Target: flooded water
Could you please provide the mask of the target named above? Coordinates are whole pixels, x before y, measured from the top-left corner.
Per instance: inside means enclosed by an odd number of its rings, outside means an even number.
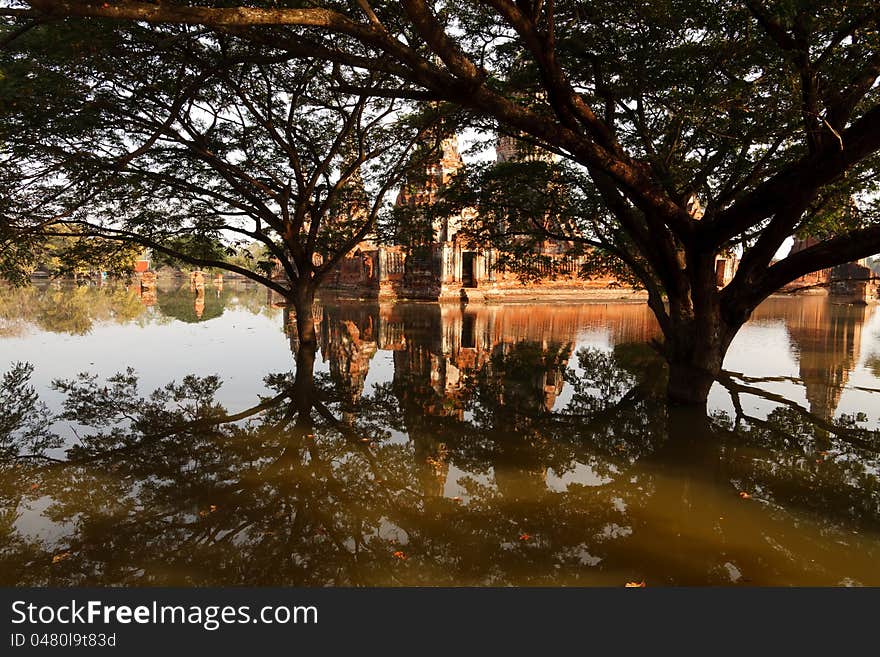
[[[712,389],[708,414],[668,409],[662,401],[664,367],[647,343],[659,333],[645,305],[620,303],[477,306],[324,302],[316,308],[320,344],[313,364],[288,327],[290,317],[262,287],[228,283],[221,289],[163,288],[147,297],[125,287],[0,290],[0,521],[0,579],[4,585],[612,585],[880,585],[880,315],[871,307],[833,305],[821,297],[771,299],[761,307],[733,344],[725,366],[727,376]]]

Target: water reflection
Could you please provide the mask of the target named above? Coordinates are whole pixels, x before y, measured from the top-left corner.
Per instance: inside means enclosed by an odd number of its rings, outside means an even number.
[[[797,363],[797,375],[751,376],[741,372],[730,372],[738,382],[736,386],[726,385],[732,391],[754,393],[781,404],[807,411],[816,425],[825,425],[837,416],[842,396],[847,389],[871,393],[880,392],[876,385],[876,372],[867,382],[870,386],[850,385],[850,377],[858,369],[863,356],[870,367],[870,357],[863,348],[863,329],[870,325],[876,306],[835,304],[822,297],[807,297],[803,299],[772,299],[757,310],[753,319],[756,324],[782,323],[786,330],[790,350]],[[792,402],[794,388],[802,388],[805,399],[803,406]],[[868,404],[851,415],[863,415],[872,410],[872,404]],[[867,345],[876,345],[876,336],[870,336]],[[872,402],[876,410],[876,401],[870,397],[863,398]]]
[[[63,454],[51,451],[63,438],[45,434],[49,411],[28,387],[28,368],[16,368],[3,382],[0,437],[2,451],[0,549],[4,584],[504,585],[619,584],[636,579],[658,584],[879,584],[880,530],[880,440],[872,424],[834,412],[850,376],[861,360],[863,313],[807,301],[762,308],[755,325],[782,323],[796,352],[808,404],[798,404],[772,386],[801,384],[791,373],[769,378],[737,372],[721,383],[731,402],[703,415],[669,410],[662,401],[664,367],[646,343],[656,332],[641,305],[467,307],[430,305],[327,304],[318,308],[320,353],[300,348],[291,329],[291,372],[265,377],[266,392],[250,409],[227,408],[217,400],[222,377],[186,377],[150,392],[131,371],[106,379],[86,374],[55,383],[65,402],[54,413],[77,432]],[[772,411],[758,414],[744,398],[772,403]]]
[[[50,286],[40,287],[33,286],[21,288],[5,288],[0,295],[0,338],[24,335],[32,325],[44,331],[77,335],[84,335],[90,332],[95,322],[108,321],[127,323],[137,320],[144,310],[137,294],[121,286],[99,288],[90,286],[70,287]]]
[[[815,299],[810,303],[801,305],[801,314],[786,321],[799,362],[799,375],[804,384],[811,412],[825,420],[833,419],[850,374],[855,367],[860,355],[862,327],[874,311],[874,306],[833,304],[822,303],[822,299]]]
[[[256,314],[272,311],[272,305],[267,303],[268,293],[260,286],[236,280],[223,284],[221,280],[197,287],[171,280],[147,288],[136,282],[129,285],[85,285],[47,284],[16,288],[0,286],[0,338],[22,336],[35,327],[46,332],[86,335],[99,323],[136,324],[146,321],[167,321],[172,319],[187,323],[206,321],[219,317],[229,308],[241,308]]]

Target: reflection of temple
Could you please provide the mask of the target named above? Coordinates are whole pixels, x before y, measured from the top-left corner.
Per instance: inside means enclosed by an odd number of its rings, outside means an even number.
[[[172,317],[184,322],[194,322],[207,321],[220,316],[230,303],[261,303],[260,294],[264,288],[245,280],[233,280],[230,285],[225,285],[223,277],[215,275],[211,283],[207,283],[202,272],[193,272],[187,284],[176,279],[159,281],[153,272],[146,272],[127,288],[139,297],[144,306],[157,308],[165,317]]]
[[[141,298],[143,304],[148,307],[156,306],[159,296],[157,275],[151,271],[141,271],[130,288],[134,292]],[[206,286],[204,273],[200,271],[191,271],[189,279],[189,289],[193,296],[192,309],[196,320],[201,320],[205,312],[205,292]],[[214,286],[218,300],[223,289],[223,274],[216,274],[214,278]],[[166,294],[170,291],[166,290]]]
[[[317,304],[315,313],[320,335],[320,347],[331,368],[341,376],[365,378],[369,361],[377,351],[394,351],[396,364],[406,353],[407,371],[422,371],[425,380],[438,396],[446,398],[445,407],[450,408],[448,397],[453,396],[468,376],[486,366],[494,355],[504,354],[514,345],[521,343],[535,344],[543,352],[574,343],[580,334],[594,330],[610,345],[632,342],[645,342],[658,335],[657,325],[649,310],[643,304],[560,304],[552,306],[512,305],[448,306],[444,305],[344,303],[340,304]]]
[[[612,345],[627,342],[644,342],[658,335],[657,325],[650,312],[643,304],[561,304],[550,307],[524,305],[463,307],[459,306],[408,304],[371,305],[362,303],[317,305],[316,316],[320,329],[322,354],[330,361],[331,371],[350,379],[352,389],[360,388],[371,357],[379,350],[395,352],[394,364],[409,373],[418,372],[424,385],[432,390],[444,415],[456,415],[456,398],[470,375],[488,366],[493,356],[504,356],[516,344],[534,344],[543,353],[548,353],[562,345],[572,345],[581,333],[594,329]],[[547,393],[556,383],[550,375],[540,387]]]
[[[789,324],[789,331],[800,356],[800,376],[806,388],[811,412],[824,419],[833,418],[843,390],[858,360],[860,353],[862,326],[873,311],[872,307],[867,306],[828,304],[811,308],[805,304],[803,321],[801,325]]]
[[[204,313],[205,307],[205,284],[203,271],[194,271],[190,273],[190,288],[194,295],[194,312],[197,319],[201,319]]]
[[[496,484],[514,489],[526,485],[545,488],[546,468],[527,459],[534,453],[528,442],[539,438],[532,425],[544,414],[553,409],[565,386],[564,373],[580,333],[587,327],[603,331],[609,343],[643,342],[657,335],[657,327],[649,311],[641,304],[607,304],[540,306],[476,306],[405,304],[386,305],[351,303],[320,306],[320,349],[345,402],[355,402],[364,392],[364,385],[371,359],[379,351],[392,351],[394,371],[391,386],[402,415],[401,419],[418,460],[420,487],[431,496],[443,494],[449,470],[447,436],[459,433],[446,427],[463,421],[475,394],[489,395],[482,407],[494,409],[490,424],[497,439],[487,442],[493,446],[492,461],[497,463]]]
[[[342,317],[334,317],[320,323],[322,352],[324,359],[329,361],[331,376],[336,384],[343,390],[350,401],[354,402],[361,397],[370,362],[377,349],[377,343],[373,328],[377,322],[371,308],[359,305],[347,307],[347,311]],[[324,313],[329,314],[335,309],[327,309]]]
[[[535,453],[520,443],[529,441],[531,420],[552,408],[564,384],[563,373],[572,351],[572,341],[576,333],[573,326],[558,326],[556,332],[545,332],[524,313],[483,312],[460,308],[431,306],[427,313],[424,308],[405,309],[399,318],[404,324],[405,346],[394,354],[394,390],[401,407],[404,423],[420,466],[422,489],[430,495],[442,495],[448,473],[446,436],[456,432],[446,430],[447,424],[461,422],[478,387],[492,399],[484,408],[494,408],[493,433],[498,433],[498,440],[488,441],[493,451],[491,459],[495,465],[495,481],[501,487],[513,471],[518,482],[535,480],[543,490],[546,468],[527,459]]]
[[[139,295],[144,305],[148,307],[155,306],[157,299],[157,278],[155,273],[149,271],[145,271],[136,279],[136,282],[132,284],[131,289]]]
[[[787,300],[771,300],[760,307],[753,316],[755,319],[780,318],[784,320],[794,348],[798,353],[800,377],[804,384],[811,413],[826,420],[832,419],[848,380],[860,357],[862,327],[874,312],[874,305],[853,305],[832,303],[825,297],[808,297],[794,302]]]

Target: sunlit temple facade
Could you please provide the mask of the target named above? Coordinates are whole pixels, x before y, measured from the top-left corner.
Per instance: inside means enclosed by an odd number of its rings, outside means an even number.
[[[458,214],[423,213],[425,225],[420,227],[427,237],[418,247],[384,246],[371,241],[364,242],[341,262],[324,286],[345,295],[384,299],[404,298],[426,300],[476,301],[508,299],[593,297],[615,299],[640,299],[644,294],[606,275],[585,278],[580,275],[586,257],[568,255],[568,245],[548,240],[542,243],[539,255],[553,264],[547,266],[548,275],[525,285],[519,273],[499,268],[495,249],[474,247],[465,237],[462,230],[477,217],[477,209],[467,208]],[[464,165],[456,136],[443,140],[435,158],[408,179],[400,190],[396,203],[398,208],[430,208],[437,200],[439,192]],[[496,144],[497,162],[555,159],[554,155],[509,136],[500,136]],[[736,259],[732,256],[718,258],[718,284],[725,285],[735,273]]]
[[[869,258],[863,259],[810,273],[788,284],[784,290],[804,294],[816,294],[829,295],[842,303],[874,303],[880,300],[880,283],[877,276],[870,267]],[[817,239],[810,237],[794,239],[790,253],[795,254],[818,243]]]

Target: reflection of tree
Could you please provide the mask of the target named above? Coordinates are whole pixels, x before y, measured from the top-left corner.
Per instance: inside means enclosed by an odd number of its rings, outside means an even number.
[[[51,430],[51,414],[47,406],[39,398],[35,390],[29,383],[33,368],[30,364],[16,363],[5,373],[0,381],[0,460],[9,460],[33,454],[38,454],[58,445],[59,439]]]
[[[29,321],[33,321],[38,312],[39,292],[35,287],[25,287],[13,288],[0,286],[0,337],[13,337],[23,333]]]
[[[0,336],[15,336],[25,331],[29,325],[35,325],[45,331],[78,335],[88,334],[96,323],[109,322],[124,324],[146,318],[145,305],[135,286],[110,285],[106,286],[54,286],[44,287],[0,288]],[[200,299],[189,287],[161,287],[157,294],[159,306],[164,316],[187,322],[205,321],[221,315],[225,308],[240,308],[255,314],[275,314],[277,310],[267,305],[265,291],[257,285],[226,285],[219,288],[213,284],[207,284]]]
[[[11,576],[60,584],[90,581],[135,583],[188,582],[413,583],[434,575],[411,567],[402,557],[429,566],[434,553],[441,568],[461,560],[460,548],[469,540],[518,540],[506,517],[499,518],[492,495],[487,501],[486,527],[468,539],[467,524],[451,533],[440,530],[463,510],[451,500],[428,502],[419,489],[411,446],[388,443],[385,432],[369,425],[345,425],[333,417],[336,400],[316,401],[315,425],[295,412],[298,377],[273,377],[268,381],[278,395],[249,414],[238,414],[234,423],[212,400],[217,380],[189,378],[143,398],[136,393],[136,379],[129,373],[114,377],[106,386],[87,376],[59,385],[67,395],[66,418],[91,427],[64,465],[50,465],[32,474],[40,480],[40,493],[54,499],[46,514],[58,522],[77,519],[62,545],[44,547],[45,557],[37,558],[26,573],[16,572]],[[325,397],[327,381],[319,380],[317,398]],[[4,561],[16,562],[16,554],[4,554]],[[71,554],[53,565],[52,556]],[[472,570],[468,555],[462,565]],[[514,553],[503,561],[518,560]]]
[[[497,487],[511,495],[529,496],[546,488],[547,468],[561,469],[559,458],[547,459],[561,445],[552,440],[552,422],[549,415],[556,397],[563,384],[563,376],[572,346],[557,344],[541,345],[529,342],[498,345],[489,362],[479,372],[475,382],[475,391],[470,406],[473,429],[468,433],[479,435],[483,456],[491,465]],[[569,449],[563,448],[562,465],[574,458]]]
[[[0,559],[7,584],[265,584],[287,585],[472,584],[616,584],[643,576],[651,583],[729,583],[735,572],[780,584],[794,573],[805,583],[838,583],[845,574],[875,585],[878,543],[870,533],[879,531],[877,436],[849,424],[818,444],[808,414],[780,410],[765,418],[713,416],[667,408],[662,401],[663,364],[645,345],[618,345],[612,351],[580,350],[574,369],[567,342],[506,341],[449,387],[436,379],[437,342],[427,325],[405,325],[406,349],[396,352],[394,378],[356,398],[332,376],[313,373],[315,350],[299,349],[295,373],[267,377],[268,395],[251,408],[232,415],[215,401],[220,379],[190,377],[144,396],[130,371],[103,382],[85,375],[56,385],[65,396],[64,419],[81,429],[63,464],[29,459],[0,469],[0,495],[13,516],[42,497],[57,531],[31,537],[5,518]],[[324,320],[352,322],[361,340],[367,317],[342,315]],[[566,403],[547,404],[563,386],[571,387]],[[24,370],[10,380],[19,391],[27,378]],[[352,335],[325,324],[326,337]]]
[[[731,452],[728,462],[730,476],[740,482],[743,489],[759,490],[764,499],[770,501],[779,509],[802,508],[815,515],[850,521],[855,529],[876,531],[880,526],[880,490],[877,467],[880,462],[880,432],[860,428],[854,418],[845,417],[833,422],[826,422],[795,407],[784,406],[774,409],[766,419],[751,418],[748,424],[735,428],[733,421],[721,416],[715,418],[719,430],[728,432],[736,439],[725,447]],[[767,456],[749,463],[751,455],[759,450]]]
[[[113,285],[104,287],[85,286],[36,288],[32,287],[0,289],[0,317],[6,332],[13,334],[22,330],[27,323],[32,323],[47,331],[80,335],[89,333],[96,322],[112,321],[122,323],[131,321],[143,313],[144,309],[138,297],[126,287]]]
[[[40,478],[32,476],[34,467],[31,457],[38,456],[48,450],[59,446],[60,440],[51,430],[51,412],[39,399],[34,389],[29,382],[33,369],[29,364],[17,363],[0,378],[0,561],[5,572],[14,574],[0,578],[14,583],[18,573],[24,573],[31,562],[41,557],[42,549],[38,543],[19,532],[17,525],[20,516],[19,509],[27,500],[38,496]]]

